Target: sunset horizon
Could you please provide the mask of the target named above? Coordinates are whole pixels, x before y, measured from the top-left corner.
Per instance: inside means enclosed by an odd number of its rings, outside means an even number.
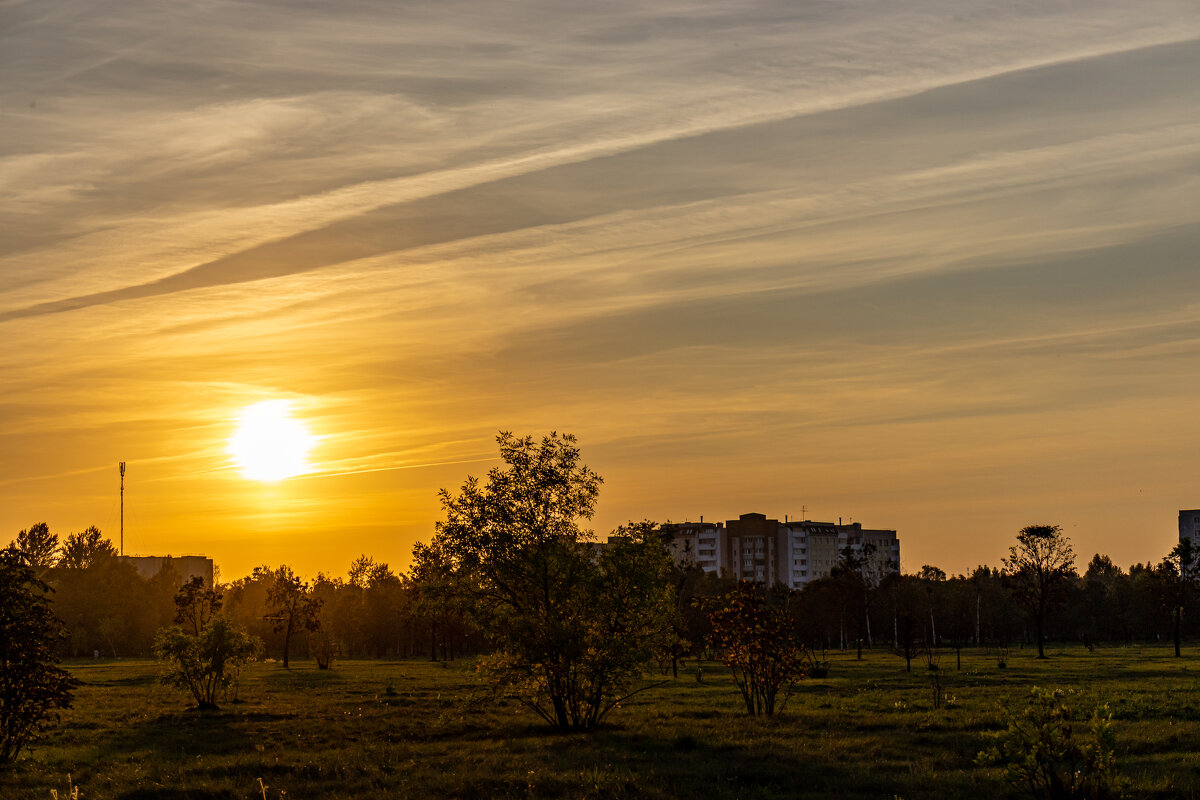
[[[352,4],[294,9],[279,4],[13,3],[4,7],[0,275],[0,465],[0,521],[12,536],[42,520],[61,538],[95,524],[115,543],[120,529],[118,462],[125,462],[124,537],[127,554],[206,554],[230,581],[261,565],[340,575],[363,553],[404,572],[442,514],[437,494],[497,465],[495,435],[576,434],[584,462],[605,479],[591,527],[601,539],[626,521],[725,521],[752,512],[897,530],[905,573],[930,563],[953,574],[998,565],[1022,527],[1059,524],[1084,567],[1095,552],[1123,566],[1159,562],[1175,543],[1177,510],[1200,506],[1195,458],[1200,390],[1200,14],[1192,1],[1003,3],[924,0],[904,7],[886,3],[618,3],[601,11],[586,4]]]

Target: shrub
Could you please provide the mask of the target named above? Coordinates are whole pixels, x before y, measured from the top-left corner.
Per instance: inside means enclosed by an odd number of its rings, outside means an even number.
[[[198,709],[216,709],[217,692],[225,692],[235,687],[242,667],[262,651],[262,643],[258,638],[249,636],[244,630],[232,624],[222,616],[215,616],[199,635],[190,635],[177,626],[161,629],[155,639],[154,650],[157,658],[166,663],[162,676],[163,683],[189,691],[196,701]]]
[[[742,583],[734,590],[718,600],[718,604],[710,614],[713,645],[721,650],[724,663],[729,666],[746,705],[748,714],[771,716],[785,707],[794,683],[808,674],[810,660],[806,650],[795,641],[793,619],[785,609],[771,605],[752,584]]]
[[[1021,712],[1008,714],[1007,727],[996,735],[996,742],[992,747],[979,753],[976,760],[980,765],[1002,765],[1013,786],[1026,789],[1030,796],[1047,800],[1098,800],[1120,796],[1115,767],[1115,736],[1107,706],[1097,707],[1084,727],[1077,723],[1073,710],[1063,702],[1064,692],[1060,689],[1043,689],[1035,686],[1031,690],[1031,701]],[[1081,726],[1085,732],[1076,735]]]

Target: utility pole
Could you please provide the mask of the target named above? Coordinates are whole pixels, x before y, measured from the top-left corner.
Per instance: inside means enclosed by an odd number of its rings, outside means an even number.
[[[123,539],[123,505],[124,483],[124,479],[126,471],[126,461],[119,462],[120,484],[120,554],[124,556]]]

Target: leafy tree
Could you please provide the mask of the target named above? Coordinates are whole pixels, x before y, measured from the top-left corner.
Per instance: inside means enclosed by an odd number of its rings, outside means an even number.
[[[1048,614],[1062,598],[1068,580],[1074,576],[1074,554],[1070,541],[1062,532],[1060,526],[1040,525],[1023,528],[1017,536],[1017,544],[1010,547],[1010,555],[1002,559],[1010,577],[1015,595],[1031,612],[1035,620],[1039,659],[1044,659],[1045,625]]]
[[[973,635],[974,628],[976,601],[975,589],[969,579],[960,575],[946,581],[934,583],[933,601],[942,611],[942,620],[941,629],[944,641],[955,650],[956,668],[961,670],[961,650],[969,644]]]
[[[44,727],[52,710],[70,707],[73,689],[78,683],[59,667],[55,647],[67,636],[63,624],[51,611],[47,595],[50,590],[47,584],[38,579],[24,552],[10,548],[0,551],[0,765],[14,761],[32,737]]]
[[[47,523],[41,522],[33,525],[28,529],[21,530],[10,547],[22,554],[28,564],[35,569],[39,577],[43,576],[47,570],[55,564],[59,548],[58,536],[50,532]]]
[[[498,687],[558,729],[590,729],[599,724],[618,702],[635,691],[633,684],[644,663],[660,652],[669,629],[670,593],[666,578],[670,560],[648,522],[621,529],[598,554],[578,522],[592,515],[602,479],[582,464],[574,436],[550,434],[539,441],[502,432],[497,438],[504,466],[490,470],[485,484],[470,476],[456,495],[444,489],[440,495],[446,519],[438,523],[431,545],[453,573],[455,586],[466,594],[473,619],[500,649],[486,661],[486,670]]]
[[[870,552],[860,552],[848,545],[840,553],[838,564],[832,570],[830,576],[834,584],[838,588],[841,601],[841,622],[844,635],[846,627],[846,618],[849,613],[854,621],[857,659],[861,661],[863,643],[869,623],[868,619],[866,569],[870,558]],[[866,545],[866,548],[874,549],[872,545]]]
[[[886,584],[887,593],[892,607],[893,621],[894,651],[906,660],[906,671],[911,672],[911,661],[928,643],[928,595],[922,588],[920,579],[913,575],[896,574]]]
[[[193,634],[198,636],[211,619],[220,611],[222,604],[222,595],[213,588],[206,586],[203,577],[194,576],[181,586],[174,599],[177,610],[175,621]]]
[[[810,659],[805,648],[795,640],[793,620],[785,608],[771,605],[754,584],[744,583],[720,599],[710,613],[713,645],[721,651],[722,660],[730,669],[750,716],[771,716],[785,708],[795,682],[806,676]]]
[[[1128,640],[1130,636],[1129,622],[1124,600],[1123,584],[1128,584],[1128,576],[1107,556],[1095,554],[1084,573],[1079,601],[1082,605],[1081,612],[1086,635],[1094,639],[1109,639]]]
[[[100,530],[95,526],[91,526],[83,531],[68,535],[61,548],[62,553],[59,566],[68,569],[87,569],[103,560],[117,555],[116,549],[109,539],[104,539]]]
[[[300,632],[314,632],[319,630],[321,601],[314,596],[308,584],[303,582],[287,566],[281,566],[277,572],[274,584],[269,589],[267,595],[267,603],[270,610],[268,617],[274,624],[275,632],[284,632],[283,663],[284,668],[289,668],[290,643],[293,635]]]
[[[197,636],[189,634],[177,625],[160,630],[154,641],[154,651],[157,658],[167,663],[160,679],[166,684],[188,691],[196,701],[198,708],[205,710],[218,708],[216,701],[219,692],[227,691],[236,684],[241,668],[261,652],[261,641],[251,636],[219,614],[212,618]]]
[[[1192,538],[1182,538],[1163,561],[1159,570],[1167,589],[1167,599],[1173,618],[1173,638],[1175,657],[1181,657],[1181,633],[1182,619],[1200,580],[1200,549],[1193,545]]]
[[[468,629],[467,592],[458,584],[459,579],[449,558],[437,545],[427,546],[418,542],[414,548],[411,579],[414,592],[412,614],[423,620],[429,630],[430,661],[438,660],[438,644],[440,636],[443,660],[454,657],[454,639]]]
[[[1085,728],[1077,724],[1073,710],[1064,703],[1064,692],[1060,689],[1049,690],[1034,686],[1031,690],[1030,704],[1019,712],[1009,714],[1007,728],[995,735],[995,745],[978,753],[977,762],[983,765],[1002,765],[1011,783],[1036,798],[1047,800],[1098,800],[1119,796],[1121,787],[1115,771],[1115,738],[1107,706],[1102,706],[1094,710]],[[1087,731],[1082,734],[1076,733],[1081,728]]]

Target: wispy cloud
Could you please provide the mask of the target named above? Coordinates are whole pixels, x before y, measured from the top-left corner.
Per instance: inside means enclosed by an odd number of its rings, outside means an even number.
[[[1200,164],[1200,12],[1190,0],[1070,2],[662,2],[491,4],[353,2],[303,10],[276,2],[8,2],[0,42],[5,150],[0,156],[0,332],[0,436],[6,525],[62,504],[65,525],[90,519],[107,491],[104,463],[127,458],[141,464],[147,525],[195,533],[205,519],[267,532],[353,526],[398,564],[437,508],[433,492],[487,457],[495,429],[575,429],[608,473],[612,520],[701,503],[787,503],[800,487],[826,508],[856,498],[888,524],[924,525],[930,554],[955,546],[955,524],[920,517],[921,503],[964,510],[992,484],[1040,509],[1047,498],[1020,471],[1027,456],[1058,465],[1064,494],[1080,509],[1121,484],[1089,464],[1124,447],[1157,476],[1171,428],[1192,432],[1183,398],[1195,396]],[[280,487],[275,512],[228,472],[223,443],[235,408],[269,397],[292,398],[324,440],[304,497]],[[1128,437],[1091,437],[1074,457],[1066,442],[1100,425],[1129,428]],[[1159,501],[1185,491],[1167,475]]]

